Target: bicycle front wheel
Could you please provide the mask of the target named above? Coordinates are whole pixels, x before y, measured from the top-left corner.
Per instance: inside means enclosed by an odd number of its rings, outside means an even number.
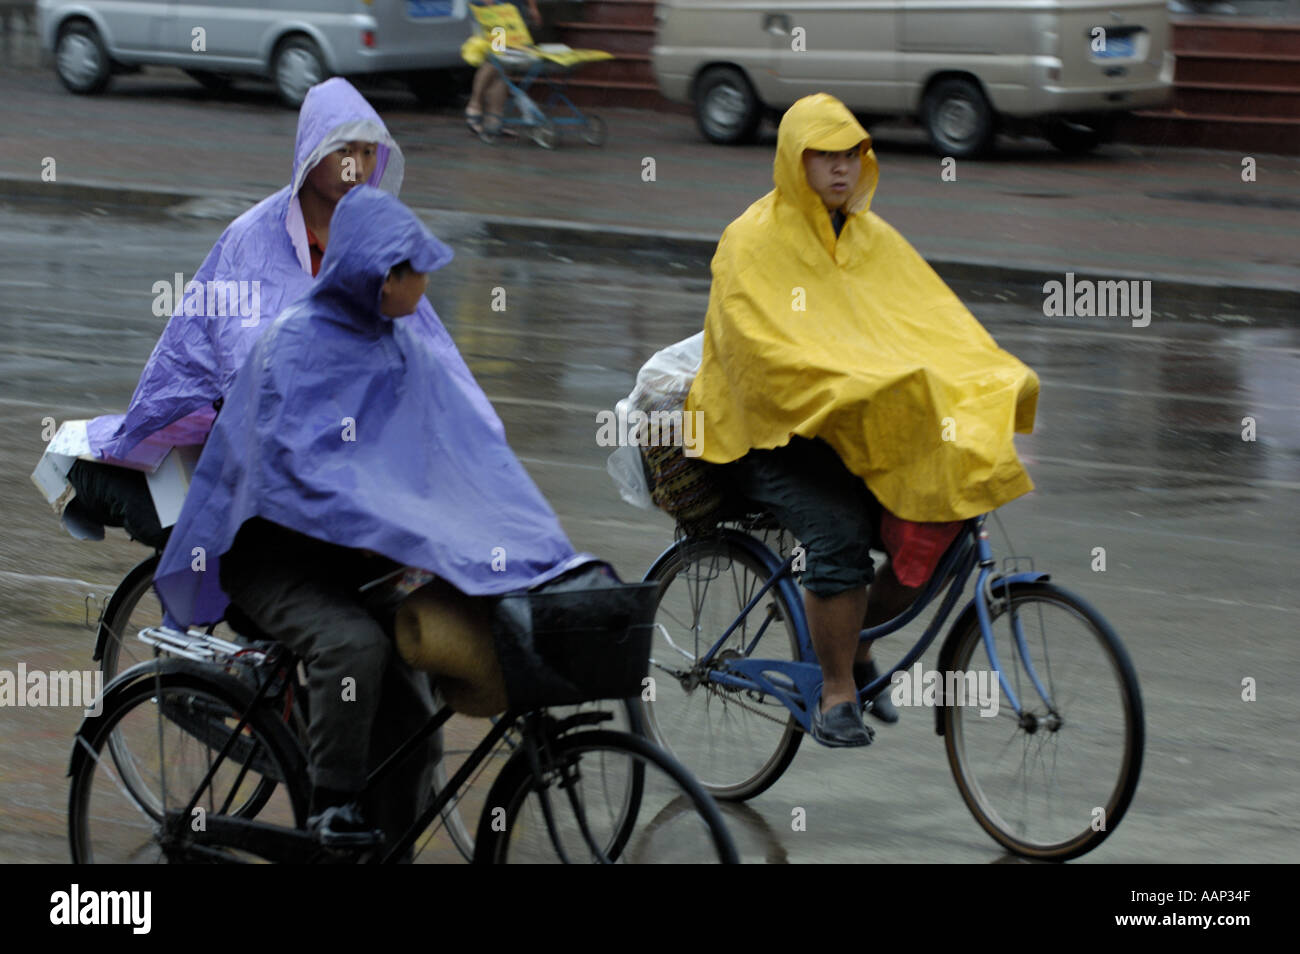
[[[306,758],[284,722],[268,708],[256,707],[241,732],[234,734],[241,715],[250,709],[254,693],[226,674],[172,661],[142,675],[114,697],[99,716],[86,720],[77,734],[70,772],[69,835],[74,863],[154,863],[180,860],[186,856],[186,832],[202,830],[213,815],[232,815],[257,803],[260,821],[298,828],[305,820],[308,802]],[[217,765],[217,756],[234,736],[227,758]],[[200,795],[193,809],[180,818],[196,791]],[[215,764],[216,769],[208,785],[201,784]]]
[[[487,792],[511,756],[519,749],[521,735],[512,727],[466,783],[454,795],[441,813],[441,823],[434,826],[433,837],[443,828],[462,858],[470,862],[474,861],[475,845],[473,819],[481,816]],[[445,790],[451,777],[463,764],[483,735],[484,720],[456,714],[443,729],[444,756],[434,767],[434,796]],[[603,711],[610,714],[608,726],[616,731],[640,734],[640,710],[632,700],[605,700],[572,706],[548,708],[548,714],[560,721],[573,714]],[[442,695],[435,690],[435,709],[443,705]],[[425,844],[431,844],[434,838],[427,838]]]
[[[1064,861],[1096,848],[1121,821],[1132,799],[1139,778],[1144,744],[1144,716],[1138,681],[1130,659],[1110,625],[1082,599],[1049,583],[1012,583],[992,619],[994,646],[1002,670],[1022,709],[1017,715],[1001,692],[985,651],[979,622],[975,617],[957,637],[952,664],[953,687],[977,685],[982,676],[993,689],[996,706],[947,698],[943,715],[947,755],[961,795],[979,823],[995,840],[1013,853],[1043,860]]]
[[[638,736],[603,730],[573,732],[539,747],[541,778],[535,775],[523,748],[509,760],[488,795],[476,838],[475,863],[738,863],[736,852],[716,802],[676,760]]]
[[[641,703],[646,732],[650,738],[688,767],[715,798],[738,801],[756,796],[775,782],[792,762],[804,734],[785,704],[770,695],[722,686],[710,678],[712,672],[726,667],[727,660],[746,656],[797,662],[800,658],[794,621],[779,591],[773,586],[707,663],[703,657],[737,617],[770,575],[755,557],[735,543],[719,536],[681,542],[654,578],[661,585],[649,669],[654,681],[654,701]]]

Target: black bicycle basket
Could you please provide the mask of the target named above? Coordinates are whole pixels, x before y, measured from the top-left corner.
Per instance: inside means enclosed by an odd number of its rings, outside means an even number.
[[[640,695],[646,678],[658,590],[658,583],[620,583],[599,565],[584,567],[538,589],[499,597],[493,617],[493,634],[511,710],[519,711]]]

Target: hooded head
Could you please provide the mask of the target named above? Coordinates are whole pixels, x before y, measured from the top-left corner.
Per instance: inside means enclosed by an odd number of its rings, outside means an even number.
[[[827,215],[825,204],[808,182],[802,157],[806,150],[841,152],[862,144],[861,173],[843,208],[850,215],[862,212],[868,208],[878,180],[878,168],[869,135],[843,103],[828,94],[820,93],[799,99],[787,111],[780,122],[774,172],[775,185],[778,196],[796,206],[814,221],[818,232]]]
[[[300,110],[294,156],[294,164],[290,195],[296,197],[308,174],[325,156],[351,141],[374,142],[378,146],[374,170],[366,184],[376,186],[395,195],[399,194],[404,172],[404,159],[400,150],[377,113],[361,94],[345,79],[336,77],[314,86],[308,91]]]
[[[328,298],[335,307],[330,312],[351,324],[370,329],[383,319],[380,309],[381,290],[390,268],[407,260],[415,272],[427,274],[442,267],[452,259],[453,251],[438,239],[396,198],[372,187],[358,186],[343,197],[336,206],[331,225],[331,236],[312,295],[318,298]]]

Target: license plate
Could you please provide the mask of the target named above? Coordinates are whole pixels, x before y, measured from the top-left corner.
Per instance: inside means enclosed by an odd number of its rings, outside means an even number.
[[[1118,58],[1129,58],[1135,56],[1135,42],[1133,36],[1117,36],[1106,34],[1104,45],[1101,49],[1092,49],[1092,54],[1095,59]]]
[[[453,0],[407,0],[407,16],[413,19],[431,17],[451,17],[454,13],[454,5]]]

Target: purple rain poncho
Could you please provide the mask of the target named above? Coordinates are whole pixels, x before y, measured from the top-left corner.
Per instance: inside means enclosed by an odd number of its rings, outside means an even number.
[[[258,321],[246,325],[243,314],[209,315],[207,293],[182,296],[144,369],[126,414],[102,416],[91,421],[87,431],[92,452],[103,459],[153,470],[172,447],[203,443],[213,420],[213,402],[223,396],[252,346],[284,306],[300,297],[313,283],[307,239],[298,193],[308,173],[330,152],[353,140],[378,143],[376,165],[368,183],[398,195],[405,166],[401,151],[370,104],[345,79],[333,78],[310,89],[300,110],[291,184],[237,218],[220,237],[192,279],[205,289],[208,282],[259,282]],[[426,301],[417,314],[426,330],[455,354],[454,346]]]
[[[379,313],[380,290],[389,267],[408,258],[419,272],[441,268],[453,255],[398,200],[370,187],[354,188],[336,207],[319,279],[307,295],[287,308],[258,342],[233,383],[209,439],[154,582],[168,614],[181,624],[210,623],[222,617],[229,600],[219,585],[219,565],[245,521],[258,516],[326,542],[374,551],[395,561],[432,572],[470,595],[495,595],[540,584],[592,558],[576,555],[550,507],[506,442],[500,424],[477,384],[449,367],[447,357],[409,317],[391,321]],[[195,547],[202,547],[204,569],[196,571]]]

